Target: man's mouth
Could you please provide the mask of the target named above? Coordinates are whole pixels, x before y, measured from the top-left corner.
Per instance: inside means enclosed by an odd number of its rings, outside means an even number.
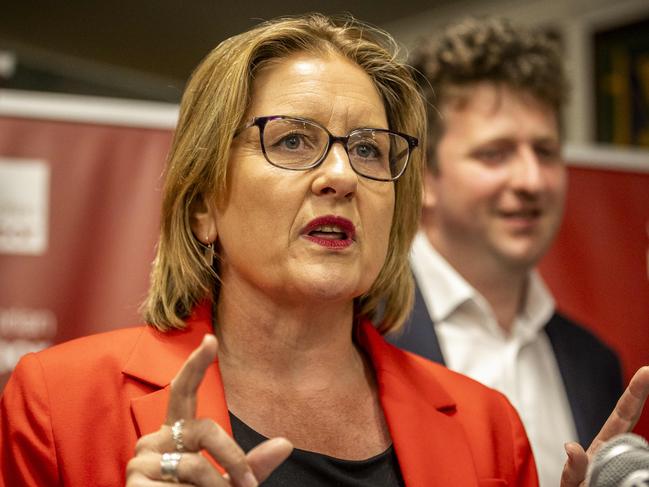
[[[519,210],[511,211],[499,211],[500,215],[506,218],[511,219],[535,219],[539,218],[542,214],[541,209],[537,208],[532,208],[528,209]]]

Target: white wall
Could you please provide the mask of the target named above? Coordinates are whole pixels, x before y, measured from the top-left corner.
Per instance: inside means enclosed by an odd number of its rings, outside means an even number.
[[[420,37],[431,33],[447,24],[469,15],[494,15],[508,17],[524,25],[543,25],[555,28],[562,35],[566,50],[566,65],[572,88],[571,96],[564,115],[566,124],[566,141],[584,145],[593,141],[595,132],[595,107],[592,78],[593,74],[591,36],[594,31],[606,28],[610,28],[644,18],[649,17],[649,1],[645,0],[491,0],[461,0],[449,5],[443,5],[411,18],[403,19],[381,26],[391,33],[407,48],[411,48]]]

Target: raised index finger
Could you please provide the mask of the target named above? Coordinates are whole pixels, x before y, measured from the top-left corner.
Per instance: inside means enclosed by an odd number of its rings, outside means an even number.
[[[591,456],[598,450],[602,443],[617,435],[631,431],[641,416],[645,402],[649,393],[649,366],[644,366],[637,371],[632,378],[628,386],[618,401],[613,411],[596,437],[588,448],[588,455]]]
[[[180,419],[194,419],[196,412],[196,394],[199,386],[203,379],[206,370],[209,366],[216,359],[217,347],[217,341],[214,335],[209,334],[205,335],[200,345],[190,355],[178,373],[171,382],[171,389],[168,406],[166,424],[170,425]]]

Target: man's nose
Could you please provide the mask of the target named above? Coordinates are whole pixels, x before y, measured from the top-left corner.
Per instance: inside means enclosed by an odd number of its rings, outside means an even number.
[[[511,166],[511,171],[510,182],[513,188],[518,191],[530,193],[536,193],[543,187],[543,180],[541,166],[541,162],[538,156],[532,147],[525,146],[518,149],[516,156]]]

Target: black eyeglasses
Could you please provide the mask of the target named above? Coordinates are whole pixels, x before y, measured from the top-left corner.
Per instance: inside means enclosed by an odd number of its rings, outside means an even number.
[[[404,173],[413,149],[418,146],[418,139],[405,134],[378,128],[363,128],[355,129],[345,136],[334,136],[323,126],[311,120],[286,116],[266,116],[253,118],[242,130],[255,126],[259,128],[261,148],[267,161],[277,167],[290,170],[307,170],[316,167],[323,162],[333,144],[340,141],[348,156],[351,167],[359,175],[376,181],[394,181]]]

